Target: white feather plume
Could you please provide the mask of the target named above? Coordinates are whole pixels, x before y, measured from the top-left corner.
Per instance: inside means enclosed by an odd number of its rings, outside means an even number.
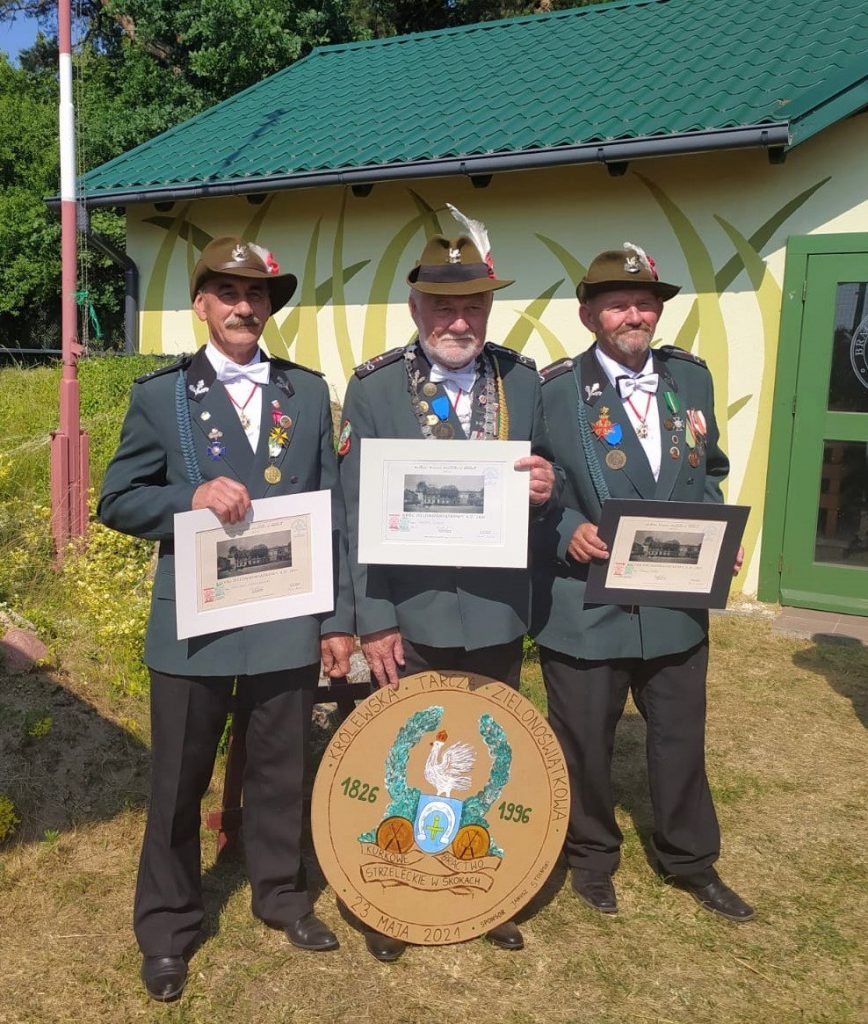
[[[627,241],[623,243],[623,248],[627,250],[631,250],[635,252],[648,271],[653,274],[654,270],[651,262],[644,250],[640,247],[632,242]]]
[[[491,250],[488,232],[483,223],[467,217],[451,203],[446,204],[453,217],[465,230],[472,240],[484,262],[490,256]]]

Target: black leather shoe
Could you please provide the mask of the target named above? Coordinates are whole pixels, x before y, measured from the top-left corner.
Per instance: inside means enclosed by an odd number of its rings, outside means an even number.
[[[611,876],[607,873],[581,868],[571,868],[571,880],[573,889],[588,906],[602,913],[609,914],[614,914],[618,912],[617,900]]]
[[[289,941],[295,946],[306,951],[326,951],[338,948],[338,940],[331,930],[311,912],[309,912],[283,929]]]
[[[182,956],[144,956],[141,971],[141,977],[149,996],[156,1001],[170,1002],[179,998],[184,990],[188,971],[186,962]]]
[[[744,901],[715,874],[711,882],[706,881],[707,875],[675,877],[672,880],[676,886],[685,890],[706,910],[720,915],[729,920],[740,923],[750,921],[755,915],[754,909]]]
[[[374,931],[365,931],[365,941],[367,949],[379,962],[393,962],[400,958],[406,947],[406,943],[399,939]]]
[[[520,930],[513,920],[497,926],[486,933],[486,938],[494,945],[499,948],[512,951],[517,951],[524,948],[524,940]]]

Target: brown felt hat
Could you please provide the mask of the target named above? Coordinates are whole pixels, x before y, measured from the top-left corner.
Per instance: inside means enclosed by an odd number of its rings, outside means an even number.
[[[637,248],[625,248],[605,251],[596,256],[589,266],[584,278],[578,284],[576,293],[581,303],[604,291],[639,287],[648,289],[665,301],[672,298],[680,291],[680,287],[660,281],[653,261]]]
[[[270,294],[272,313],[283,307],[290,299],[297,285],[297,277],[288,273],[281,274],[277,263],[269,251],[262,247],[233,236],[224,236],[213,240],[205,246],[191,276],[190,287],[191,299],[195,299],[197,293],[209,278],[218,275],[225,275],[266,280]]]
[[[469,237],[463,235],[453,239],[440,235],[434,235],[428,241],[419,260],[407,277],[407,282],[416,290],[430,294],[464,295],[496,290],[515,283],[511,280],[495,278],[493,266],[486,262],[477,247]]]

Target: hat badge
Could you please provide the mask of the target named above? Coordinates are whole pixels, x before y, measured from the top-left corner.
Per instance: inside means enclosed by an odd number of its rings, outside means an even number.
[[[456,247],[457,248],[449,248],[448,253],[448,260],[450,264],[460,264],[461,260],[461,254],[460,249]]]
[[[639,255],[633,254],[626,256],[624,266],[625,272],[633,274],[639,273],[641,270],[641,265]]]
[[[232,249],[231,258],[237,262],[242,262],[248,258],[248,249],[246,245],[242,244],[238,244]]]

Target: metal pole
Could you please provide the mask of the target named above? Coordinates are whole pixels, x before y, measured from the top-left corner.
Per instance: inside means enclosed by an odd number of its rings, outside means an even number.
[[[87,489],[89,478],[88,437],[82,433],[80,425],[80,394],[75,363],[82,350],[77,340],[76,273],[76,196],[74,115],[72,85],[71,24],[71,0],[58,0],[59,81],[60,85],[59,119],[62,251],[62,282],[61,311],[62,377],[60,385],[60,428],[52,434],[51,462],[52,524],[57,555],[61,559],[69,541],[85,534],[87,520]]]

